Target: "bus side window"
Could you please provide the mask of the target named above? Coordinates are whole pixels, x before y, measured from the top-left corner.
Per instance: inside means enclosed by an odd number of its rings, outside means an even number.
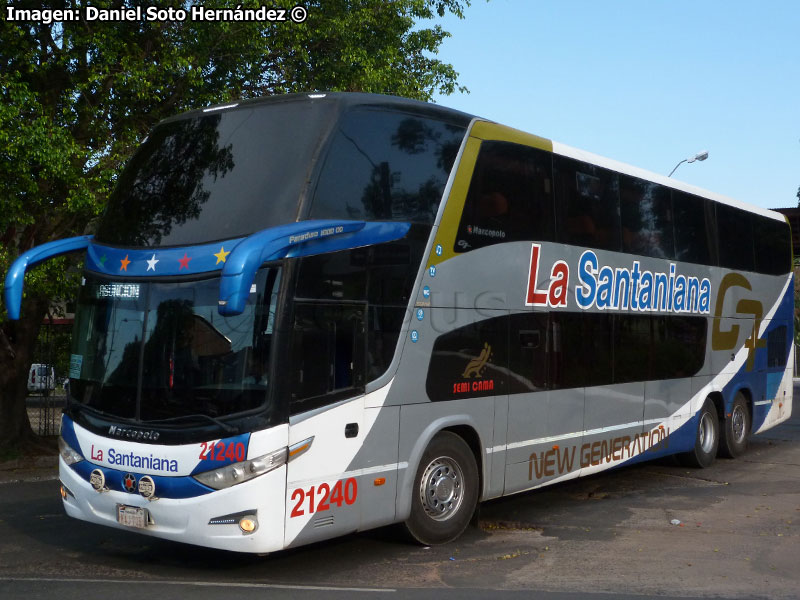
[[[753,271],[755,267],[754,260],[753,217],[751,213],[719,202],[716,206],[716,213],[719,237],[720,266],[737,270]]]
[[[623,252],[670,259],[675,255],[671,198],[669,189],[654,183],[625,175],[620,175],[620,205],[622,228],[622,244]]]
[[[434,402],[463,398],[505,395],[508,369],[508,332],[509,320],[507,316],[488,319],[463,326],[441,335],[435,340],[429,364],[426,382],[426,390],[429,397]]]
[[[716,264],[712,247],[714,238],[713,207],[709,202],[699,197],[674,190],[672,192],[675,241],[675,260],[700,264]]]
[[[295,305],[292,337],[290,383],[291,392],[290,413],[295,414],[330,404],[348,396],[352,396],[363,390],[365,365],[364,348],[364,306],[339,304],[335,305],[297,301]]]
[[[364,107],[350,110],[342,118],[328,150],[315,192],[310,218],[334,218],[366,220],[396,220],[430,224],[434,222],[449,174],[465,133],[464,127],[417,115]]]
[[[522,313],[510,315],[510,339],[509,364],[509,394],[538,391],[546,389],[547,345],[547,328],[548,318],[547,313]]]
[[[617,174],[609,170],[558,155],[553,156],[556,206],[558,210],[557,217],[557,240],[564,243],[615,251],[620,251],[619,187]]]
[[[653,346],[653,332],[654,320],[651,316],[628,315],[614,315],[614,383],[624,383],[646,381],[651,379]]]
[[[550,331],[548,353],[548,370],[549,388],[554,389],[563,389],[581,387],[585,385],[584,343],[583,324],[583,315],[576,313],[563,313],[551,312],[550,317]]]
[[[784,221],[780,221],[760,216],[755,216],[754,225],[755,261],[755,268],[757,272],[774,275],[786,274],[792,270],[790,231],[789,225]]]
[[[542,150],[507,142],[485,141],[481,145],[461,219],[454,251],[461,252],[494,244],[521,240],[548,241],[553,239],[553,207],[551,175],[551,154]]]
[[[787,329],[786,325],[781,325],[768,332],[767,337],[767,351],[768,355],[767,362],[767,368],[777,368],[784,369],[787,361]]]

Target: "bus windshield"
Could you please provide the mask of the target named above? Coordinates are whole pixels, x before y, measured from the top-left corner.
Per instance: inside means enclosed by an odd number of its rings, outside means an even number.
[[[72,401],[112,417],[151,423],[195,418],[214,419],[260,408],[267,402],[269,362],[280,274],[279,268],[264,268],[258,272],[245,311],[239,316],[223,317],[218,312],[219,277],[189,282],[118,282],[87,276],[81,288],[71,358],[70,381]]]
[[[96,234],[96,240],[109,244],[130,247],[189,245],[205,241],[237,238],[268,227],[296,221],[301,188],[306,184],[312,159],[327,129],[325,125],[332,117],[333,108],[301,102],[285,102],[269,106],[269,110],[246,108],[167,121],[157,126],[131,159],[118,180]]]

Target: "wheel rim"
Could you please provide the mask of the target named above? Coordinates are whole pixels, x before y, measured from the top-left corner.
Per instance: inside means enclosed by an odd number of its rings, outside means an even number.
[[[426,468],[420,481],[420,500],[426,514],[435,521],[443,521],[449,519],[459,511],[463,498],[463,474],[460,465],[454,460],[448,457],[440,457],[433,460]]]
[[[707,454],[711,452],[713,448],[715,434],[713,421],[711,415],[706,412],[704,412],[701,418],[699,429],[700,442],[700,446],[703,452]]]
[[[743,407],[739,405],[735,405],[731,417],[732,432],[735,443],[739,444],[744,440],[746,433],[746,416]]]

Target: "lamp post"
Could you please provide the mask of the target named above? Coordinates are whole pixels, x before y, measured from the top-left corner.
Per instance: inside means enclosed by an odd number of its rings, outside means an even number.
[[[679,162],[672,170],[668,176],[669,178],[676,171],[679,166],[685,162],[690,163],[697,161],[703,161],[707,159],[709,155],[708,151],[703,151],[698,153],[694,156],[690,158],[685,159]]]

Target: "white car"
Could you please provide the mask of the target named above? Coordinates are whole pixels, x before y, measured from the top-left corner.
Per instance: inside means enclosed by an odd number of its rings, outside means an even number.
[[[54,390],[56,381],[53,367],[43,364],[35,363],[31,365],[27,382],[27,388],[29,392],[40,391],[47,389]]]

